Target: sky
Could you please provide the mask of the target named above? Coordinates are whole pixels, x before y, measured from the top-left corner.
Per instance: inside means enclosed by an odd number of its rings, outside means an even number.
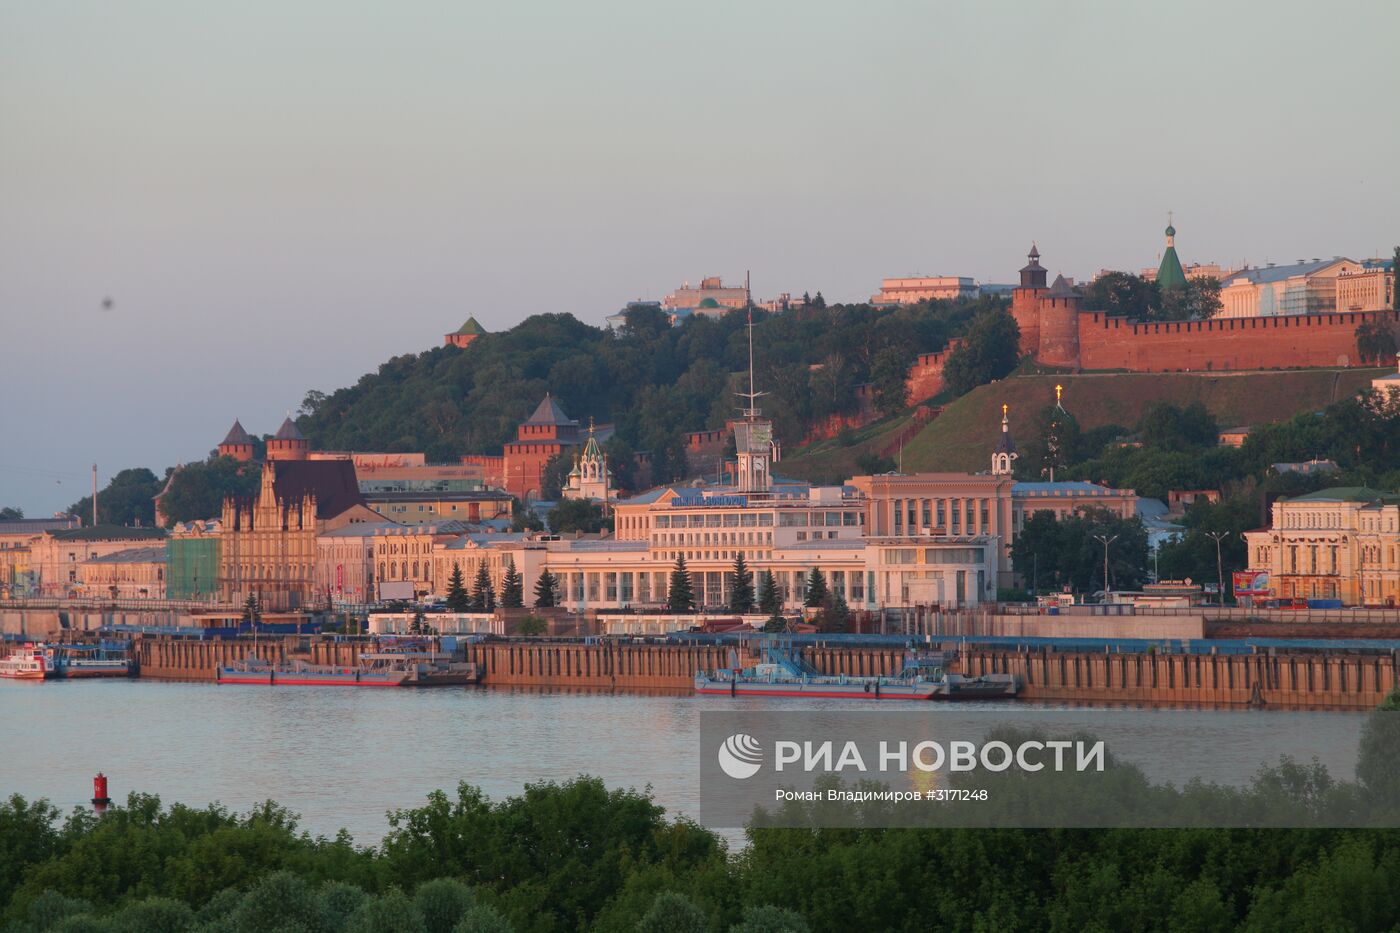
[[[1034,239],[1049,270],[1084,279],[1101,269],[1155,266],[1168,211],[1173,211],[1182,261],[1234,263],[1387,254],[1400,239],[1400,5],[1390,0],[1315,2],[819,2],[609,0],[519,3],[317,0],[233,3],[0,1],[0,503],[45,516],[85,495],[94,461],[102,483],[125,466],[165,467],[206,456],[237,416],[254,433],[272,432],[309,390],[347,386],[391,356],[430,348],[471,314],[492,331],[539,312],[567,312],[596,325],[630,298],[653,298],[710,274],[738,283],[749,269],[757,297],[820,290],[830,301],[867,299],[882,277],[920,272],[1010,282]]]

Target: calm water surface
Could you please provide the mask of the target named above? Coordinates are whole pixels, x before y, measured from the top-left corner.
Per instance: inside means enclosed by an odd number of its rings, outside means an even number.
[[[871,709],[859,701],[773,700],[512,689],[351,689],[332,687],[263,687],[114,680],[0,684],[0,793],[48,798],[65,810],[88,802],[94,773],[108,774],[114,799],[134,789],[200,807],[214,800],[241,811],[270,798],[301,815],[303,828],[320,835],[348,829],[359,843],[376,843],[387,829],[386,811],[420,805],[427,793],[467,781],[496,799],[519,793],[524,783],[590,773],[614,787],[650,787],[658,803],[672,813],[695,814],[698,808],[698,734],[701,709]],[[1245,742],[1248,771],[1286,751],[1305,760],[1314,752],[1329,764],[1348,761],[1361,713],[1155,710],[1135,712],[1157,741],[1184,747],[1209,735],[1225,736],[1236,748]],[[940,704],[917,704],[933,717],[948,708]]]

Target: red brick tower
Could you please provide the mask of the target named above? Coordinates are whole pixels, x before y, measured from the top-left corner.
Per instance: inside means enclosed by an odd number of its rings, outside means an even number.
[[[274,437],[267,442],[266,460],[273,461],[307,460],[309,451],[309,443],[298,430],[292,419],[288,415]]]
[[[1082,297],[1060,274],[1040,301],[1040,331],[1038,361],[1047,365],[1078,368],[1080,364],[1079,341],[1079,317],[1082,305]]]
[[[1041,344],[1041,301],[1047,291],[1047,272],[1040,264],[1038,250],[1034,243],[1028,255],[1029,263],[1020,270],[1020,285],[1012,290],[1012,314],[1020,329],[1020,353],[1038,358]]]
[[[217,452],[220,457],[226,456],[242,462],[247,462],[252,460],[254,456],[254,441],[241,424],[237,418],[224,440],[218,445]]]

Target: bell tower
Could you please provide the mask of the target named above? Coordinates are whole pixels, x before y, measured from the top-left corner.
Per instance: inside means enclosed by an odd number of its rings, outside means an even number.
[[[1019,456],[1013,440],[1009,432],[1008,406],[1004,403],[1002,407],[1003,414],[1000,439],[992,455],[992,466],[991,473],[995,476],[1010,476],[1013,471],[1013,465]]]

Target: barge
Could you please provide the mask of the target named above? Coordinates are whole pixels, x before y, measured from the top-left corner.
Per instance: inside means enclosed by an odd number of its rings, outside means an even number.
[[[694,684],[695,693],[706,695],[770,697],[836,698],[884,700],[981,700],[1014,698],[1019,691],[1019,682],[1012,675],[996,674],[968,677],[945,671],[942,655],[906,657],[904,668],[894,676],[829,675],[821,673],[801,658],[799,653],[765,645],[759,664],[749,667],[696,673]]]

